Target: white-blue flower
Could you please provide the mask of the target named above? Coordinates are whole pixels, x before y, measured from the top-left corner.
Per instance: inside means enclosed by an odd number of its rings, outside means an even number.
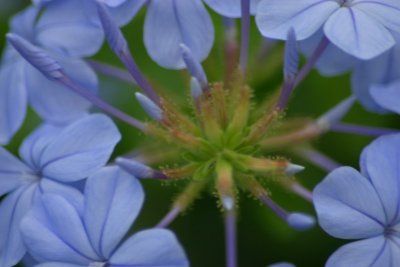
[[[341,167],[332,172],[315,188],[313,198],[320,225],[329,234],[338,238],[359,240],[343,246],[336,251],[329,259],[326,265],[328,267],[345,267],[349,266],[368,267],[398,266],[400,262],[400,134],[380,137],[364,149],[360,161],[361,173],[350,167]]]
[[[259,3],[256,16],[256,20],[261,33],[266,37],[278,39],[286,39],[287,33],[290,28],[294,28],[297,36],[298,40],[303,40],[311,36],[322,27],[327,38],[334,44],[347,53],[362,59],[371,59],[381,54],[391,48],[395,43],[391,31],[400,31],[400,1],[396,0],[264,0]]]
[[[143,189],[138,181],[118,167],[108,167],[102,169],[87,179],[84,197],[73,200],[54,194],[44,194],[23,221],[21,227],[25,242],[31,255],[41,264],[37,266],[55,267],[68,266],[80,267],[95,266],[105,266],[116,267],[120,266],[177,267],[185,267],[189,266],[185,253],[173,233],[164,229],[150,229],[141,231],[124,240],[123,239],[138,215],[143,203],[144,197]]]

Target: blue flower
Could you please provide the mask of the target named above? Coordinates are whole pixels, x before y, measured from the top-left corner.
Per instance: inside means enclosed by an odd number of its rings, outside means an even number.
[[[321,227],[330,234],[338,238],[349,239],[362,239],[341,247],[330,257],[327,263],[327,267],[333,266],[337,267],[344,266],[397,266],[400,261],[400,151],[400,134],[380,137],[364,149],[360,159],[361,173],[350,167],[341,167],[330,173],[314,190],[314,202]]]
[[[84,197],[72,201],[61,196],[53,194],[44,194],[21,223],[21,230],[30,254],[41,263],[39,266],[55,267],[68,266],[147,266],[184,267],[189,265],[184,252],[173,233],[164,229],[152,229],[140,231],[122,242],[122,240],[137,217],[142,205],[144,197],[142,187],[136,179],[117,167],[106,167],[88,178]]]
[[[60,124],[67,123],[80,117],[87,112],[91,104],[58,83],[49,80],[27,62],[9,45],[5,51],[0,69],[0,144],[6,144],[20,127],[25,118],[28,101],[35,111],[48,122]],[[81,28],[81,24],[75,21],[74,15],[60,15],[60,10],[55,9],[54,13],[44,12],[35,24],[40,10],[34,6],[16,15],[11,22],[11,31],[40,46],[54,56],[60,63],[71,77],[93,93],[97,93],[97,77],[90,67],[77,57],[87,55],[92,52],[92,48],[86,49],[88,44],[97,38],[96,33],[92,34],[87,30]],[[60,37],[64,36],[68,40],[68,34],[63,35],[64,30],[75,35],[67,42]],[[74,14],[80,13],[78,9]],[[71,40],[81,39],[76,42]]]
[[[107,162],[116,144],[120,139],[120,135],[114,123],[107,117],[103,115],[89,115],[63,128],[46,125],[42,126],[27,138],[21,146],[19,153],[22,160],[15,157],[0,146],[0,196],[7,194],[0,205],[0,266],[13,266],[25,255],[26,249],[21,237],[19,226],[22,219],[30,209],[34,200],[38,198],[43,192],[50,192],[64,195],[68,198],[75,199],[78,192],[73,188],[63,184],[84,179],[98,170]]]
[[[264,0],[259,3],[256,18],[259,29],[265,37],[280,39],[286,39],[287,32],[291,28],[295,29],[298,40],[303,40],[311,36],[322,27],[327,38],[338,47],[347,53],[361,59],[371,59],[390,49],[396,43],[391,31],[399,31],[400,27],[400,2],[396,0],[382,0],[378,1],[360,0]]]

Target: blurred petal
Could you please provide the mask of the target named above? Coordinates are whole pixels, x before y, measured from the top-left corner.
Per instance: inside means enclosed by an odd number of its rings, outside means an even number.
[[[369,61],[361,61],[356,67],[352,77],[352,88],[354,93],[366,108],[371,111],[382,113],[388,111],[376,103],[370,93],[371,85],[378,84],[386,85],[396,80],[400,79],[400,73],[398,70],[400,67],[400,34],[393,33],[396,43],[395,47],[380,56]]]
[[[21,228],[25,243],[28,248],[31,255],[40,262],[58,262],[87,265],[91,262],[96,260],[97,256],[93,250],[88,239],[81,219],[73,206],[60,196],[53,194],[44,194],[28,214],[22,221]]]
[[[45,177],[64,182],[70,182],[79,180],[87,177],[95,172],[103,166],[108,160],[115,146],[120,141],[120,134],[113,121],[104,115],[96,114],[98,115],[91,115],[73,123],[64,129],[57,138],[54,139],[46,148],[41,155],[40,162],[41,171]]]
[[[271,38],[285,40],[287,36],[287,33],[291,27],[295,30],[298,40],[303,40],[309,37],[318,30],[335,10],[339,9],[339,5],[336,1],[324,0],[304,0],[300,1],[284,0],[271,0],[269,1],[261,1],[258,6],[257,10],[256,19],[257,25],[263,36]]]
[[[388,225],[399,218],[400,214],[399,206],[400,200],[400,135],[397,134],[393,135],[389,135],[378,138],[363,150],[364,157],[365,169],[371,182],[379,196],[386,214],[386,221]]]
[[[79,264],[73,264],[58,262],[47,262],[49,263],[38,264],[34,266],[37,267],[87,267],[87,264],[77,265]]]
[[[400,80],[399,80],[387,85],[372,85],[370,91],[371,94],[374,100],[381,106],[386,109],[396,113],[400,114]]]
[[[37,113],[43,118],[53,123],[66,123],[79,118],[86,113],[91,106],[89,102],[66,87],[55,81],[52,81],[47,78],[35,68],[27,64],[27,80],[30,103]],[[74,81],[78,82],[83,88],[88,89],[93,94],[97,94],[98,86],[98,81],[95,73],[83,60],[62,58],[58,57],[57,60],[64,69],[66,74],[71,77]]]
[[[234,18],[240,18],[241,16],[241,0],[223,0],[225,1],[217,0],[204,0],[204,2],[208,5],[216,12],[224,16]],[[257,6],[258,4],[261,0],[250,0],[250,4],[251,12],[252,15],[255,15]]]
[[[204,6],[200,0],[164,0],[160,1],[151,1],[148,8],[147,15],[145,20],[144,37],[145,44],[148,52],[155,62],[166,68],[180,69],[185,67],[182,57],[179,45],[182,43],[189,47],[197,60],[202,61],[208,56],[214,41],[214,29],[211,19]]]
[[[322,76],[335,76],[340,75],[353,69],[358,61],[356,58],[344,52],[336,46],[334,44],[330,43],[316,63],[316,67]],[[311,56],[321,41],[324,35],[323,31],[319,29],[319,31],[304,41],[300,42],[300,46],[302,51],[307,57]]]
[[[62,1],[53,1],[46,5],[46,8],[39,20],[36,27],[37,35],[37,43],[47,48],[52,51],[55,51],[62,54],[79,57],[94,55],[101,47],[104,37],[102,29],[92,23],[86,12],[85,3],[87,1],[77,0],[64,0]]]
[[[105,258],[109,258],[111,254],[115,249],[129,229],[139,213],[143,203],[144,198],[144,194],[141,186],[137,179],[122,170],[118,167],[109,167],[101,170],[87,180],[87,184],[85,190],[85,210],[84,221],[91,242],[97,253]]]
[[[22,187],[7,196],[2,202],[0,206],[0,215],[1,213],[0,222],[0,266],[14,266],[21,260],[26,252],[26,248],[22,239],[20,231],[20,225],[21,221],[31,207],[34,198],[37,191],[37,187],[34,183],[33,185]]]
[[[39,127],[32,133],[27,137],[25,139],[19,149],[19,154],[23,161],[31,168],[35,170],[40,169],[40,161],[39,163],[40,156],[48,144],[52,142],[53,139],[57,137],[60,132],[62,131],[62,127],[55,127],[51,125],[47,124],[43,124],[43,125]]]
[[[313,198],[319,221],[322,228],[331,235],[339,238],[354,239],[365,238],[381,234],[383,234],[386,221],[385,215],[379,198],[375,190],[368,180],[355,170],[349,167],[341,167],[332,172],[314,189]]]
[[[0,196],[4,195],[4,194],[12,191],[18,187],[33,182],[36,178],[34,173],[32,169],[31,169],[10,153],[6,150],[0,146]]]
[[[334,267],[363,266],[374,267],[393,266],[392,255],[391,255],[389,242],[382,236],[371,238],[364,240],[351,243],[343,246],[338,249],[328,260],[325,267]]]
[[[142,7],[146,4],[146,0],[127,0],[122,4],[116,7],[110,7],[109,10],[112,17],[114,18],[117,25],[121,26],[125,25],[131,21],[132,19]]]
[[[110,7],[115,7],[120,5],[125,2],[127,2],[127,0],[98,0],[98,1],[103,3]],[[135,1],[131,1],[129,2],[133,2]]]
[[[159,266],[168,267],[185,267],[190,266],[184,252],[178,241],[172,232],[162,229],[152,229],[139,232],[134,235],[124,242],[112,256],[110,259],[111,264],[119,265],[140,266],[144,266],[155,267]]]
[[[341,8],[329,17],[329,18],[325,24],[324,31],[329,40],[347,53],[361,59],[367,60],[375,57],[385,52],[395,45],[395,41],[391,33],[382,25],[358,9],[352,8]]]
[[[39,8],[33,6],[29,6],[29,7],[20,12],[14,16],[13,17],[10,22],[10,31],[19,35],[29,40],[34,40],[35,36],[34,37],[35,32],[34,30],[35,20],[40,10]]]
[[[0,70],[0,144],[7,144],[13,136],[20,128],[25,118],[27,106],[27,98],[26,85],[23,76],[24,70],[22,62],[6,62]]]
[[[400,14],[400,2],[391,0],[356,0],[352,3],[354,8],[362,11],[367,14],[371,17],[378,21],[386,27],[394,31],[400,32],[400,22],[399,18]]]

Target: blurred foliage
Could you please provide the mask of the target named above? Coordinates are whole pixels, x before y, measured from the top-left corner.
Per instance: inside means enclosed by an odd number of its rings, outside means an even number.
[[[319,227],[307,232],[295,232],[284,223],[267,208],[243,193],[240,197],[240,207],[238,223],[238,236],[239,266],[244,267],[262,266],[279,261],[290,261],[301,267],[322,266],[330,254],[344,242],[333,238],[324,233]],[[215,198],[205,194],[201,199],[197,200],[194,205],[174,222],[171,227],[176,233],[186,250],[193,267],[223,267],[225,261],[223,216],[217,207]],[[349,75],[332,78],[322,77],[314,70],[297,89],[289,104],[288,117],[306,117],[315,118],[336,104],[350,94]],[[152,62],[142,44],[144,12],[143,10],[123,31],[128,39],[132,53],[141,69],[162,94],[177,105],[189,100],[189,81],[187,73],[163,69]],[[282,52],[282,44],[272,50],[264,59],[258,55],[262,40],[253,22],[249,76],[250,84],[256,90],[255,95],[257,99],[273,93],[282,80],[281,70]],[[152,227],[166,214],[172,201],[181,188],[180,184],[167,185],[154,181],[143,181],[147,195],[143,211],[135,225],[134,230]],[[358,168],[358,158],[362,148],[370,142],[373,138],[337,133],[328,133],[312,144],[319,150],[325,153],[340,163]],[[126,83],[107,77],[100,76],[102,98],[139,118],[147,119],[135,100],[134,95],[135,88]],[[216,27],[216,43],[210,56],[204,65],[211,81],[220,81],[224,73],[221,18],[213,13],[213,17]],[[399,124],[399,116],[389,115],[383,116],[366,112],[358,103],[345,118],[345,121],[374,126],[391,127],[396,128]],[[312,206],[293,194],[271,185],[272,197],[289,210],[297,210],[314,213]],[[10,16],[27,4],[28,1],[0,0],[0,48],[4,47],[4,37],[8,27],[7,22]],[[117,121],[124,138],[115,151],[115,155],[126,153],[138,146],[146,137],[134,129]],[[297,158],[292,158],[296,163],[306,165],[306,170],[298,175],[298,180],[310,188],[323,179],[326,173]],[[23,127],[8,148],[15,152],[23,139],[41,120],[31,111]],[[104,46],[95,59],[118,66],[122,66],[108,47]]]

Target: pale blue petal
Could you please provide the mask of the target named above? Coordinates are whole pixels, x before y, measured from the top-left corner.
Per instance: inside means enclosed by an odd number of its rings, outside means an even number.
[[[256,16],[257,25],[263,36],[270,38],[286,40],[287,33],[291,27],[295,30],[298,40],[303,40],[309,37],[322,27],[324,23],[335,10],[339,9],[339,5],[336,1],[326,0],[304,0],[300,1],[286,0],[272,0],[268,1],[261,1],[258,6]]]
[[[393,0],[355,0],[352,4],[354,8],[362,11],[370,16],[386,27],[394,31],[400,32],[400,22],[399,18],[400,14],[400,2]]]
[[[24,38],[31,41],[34,40],[35,36],[34,26],[35,24],[35,20],[40,10],[39,8],[32,6],[31,6],[20,12],[14,16],[13,17],[10,22],[10,32],[15,33]]]
[[[130,0],[126,1],[128,0],[99,0],[97,1],[101,2],[110,7],[116,7],[124,3],[129,1]],[[136,2],[134,1],[130,1],[131,2]]]
[[[400,217],[399,203],[400,199],[400,135],[389,135],[383,136],[377,139],[364,149],[363,154],[366,173],[379,196],[386,214],[386,224],[388,225]]]
[[[381,106],[386,109],[396,113],[400,114],[400,80],[399,80],[387,85],[372,85],[370,91],[371,94],[374,100]]]
[[[0,144],[7,144],[18,130],[21,126],[25,118],[27,107],[27,98],[26,84],[23,78],[24,69],[22,60],[14,63],[6,62],[4,64],[0,69]]]
[[[172,232],[162,229],[152,229],[150,230],[145,230],[137,233],[124,242],[112,256],[109,262],[113,265],[143,266],[154,267],[162,266],[165,267],[188,267],[189,263],[181,246]]]
[[[114,19],[117,25],[121,26],[125,25],[131,21],[132,19],[137,13],[144,5],[147,1],[145,0],[125,0],[121,5],[114,7],[112,7],[109,3],[108,5],[110,6],[109,11],[111,15]]]
[[[189,47],[197,60],[201,62],[208,56],[214,41],[214,29],[211,19],[204,6],[200,0],[164,0],[162,1],[151,1],[149,5],[145,21],[144,36],[145,45],[150,56],[160,65],[167,68],[180,69],[185,67],[182,57],[179,45],[182,43]]]
[[[39,127],[27,137],[25,139],[19,149],[19,154],[23,161],[32,169],[36,170],[40,169],[40,164],[39,160],[41,154],[46,147],[53,139],[57,137],[60,132],[62,131],[62,127],[55,127],[51,125],[47,124],[43,124],[43,125]]]
[[[384,233],[384,227],[386,220],[382,205],[378,196],[375,190],[367,178],[364,177],[355,170],[349,167],[341,167],[332,172],[314,189],[313,198],[319,221],[322,228],[331,235],[340,238],[353,239],[366,238]]]
[[[361,59],[368,60],[380,55],[395,45],[395,41],[391,33],[385,27],[369,16],[355,8],[341,8],[332,14],[325,24],[324,31],[329,40],[334,44],[347,53]]]
[[[0,266],[13,266],[21,260],[26,252],[26,248],[22,239],[20,228],[21,221],[30,209],[38,187],[34,184],[33,185],[22,187],[7,196],[2,202],[0,206]]]
[[[349,267],[347,266],[372,267],[395,266],[397,265],[392,265],[390,247],[388,243],[382,235],[377,237],[371,238],[364,240],[351,243],[343,246],[338,249],[329,259],[326,264],[326,267]]]
[[[0,196],[12,191],[17,188],[23,185],[29,184],[37,179],[34,174],[32,169],[23,163],[21,161],[6,150],[0,146]]]
[[[354,68],[359,60],[352,56],[344,52],[332,43],[329,44],[321,56],[316,63],[316,67],[321,75],[326,76],[336,76],[348,72]],[[303,53],[308,57],[310,57],[316,49],[318,45],[321,41],[324,36],[323,30],[319,30],[319,31],[306,40],[300,42],[300,46]]]
[[[87,236],[81,219],[73,206],[60,196],[53,194],[44,194],[23,220],[21,225],[21,229],[25,243],[28,248],[31,255],[40,262],[60,262],[85,265],[99,258],[98,257],[91,246]]]
[[[47,179],[44,178],[40,181],[39,185],[39,189],[42,194],[47,193],[55,194],[60,196],[64,198],[64,199],[68,201],[68,203],[72,205],[81,217],[83,216],[84,210],[84,198],[81,192],[75,188],[71,186]]]
[[[72,264],[59,262],[47,262],[49,263],[38,264],[34,266],[37,267],[86,267],[89,265],[85,264],[81,265],[76,264]]]
[[[355,69],[352,78],[352,89],[354,93],[360,101],[368,110],[381,113],[387,111],[377,104],[370,94],[370,89],[371,85],[378,84],[386,85],[396,80],[400,79],[400,73],[398,70],[400,67],[400,34],[393,34],[396,41],[395,47],[373,60],[360,62]]]
[[[127,173],[118,167],[108,167],[101,170],[89,178],[85,190],[85,209],[84,222],[91,242],[97,253],[108,259],[129,229],[139,213],[143,203],[144,197],[143,189],[137,179]]]
[[[102,29],[91,22],[86,12],[85,3],[87,1],[77,0],[64,0],[60,1],[53,1],[46,6],[46,9],[38,21],[36,29],[37,33],[36,40],[38,44],[51,50],[63,54],[73,56],[89,56],[95,54],[101,47],[104,37]]]
[[[91,115],[73,123],[64,129],[57,138],[54,139],[46,148],[41,155],[40,160],[40,165],[41,171],[45,177],[64,182],[73,182],[87,177],[101,168],[108,160],[115,146],[119,141],[121,136],[113,121],[104,115],[96,114],[98,115]]]
[[[114,1],[102,0],[100,2],[104,3],[107,7],[107,11],[109,12],[115,23],[119,26],[127,25],[132,19],[143,6],[146,2],[146,0],[124,0],[120,1],[118,0]],[[101,26],[100,22],[98,18],[98,14],[96,6],[96,1],[86,1],[86,8],[92,22],[97,25]]]
[[[222,0],[224,1],[218,0],[204,0],[204,2],[208,5],[216,12],[226,17],[237,18],[241,17],[241,0]],[[256,14],[257,5],[262,0],[250,0],[250,11],[252,15]]]
[[[87,112],[91,105],[89,102],[69,89],[57,82],[49,80],[41,73],[33,67],[28,64],[26,82],[27,80],[29,99],[31,104],[35,111],[43,118],[53,123],[66,123],[77,119]],[[75,59],[59,58],[58,56],[57,60],[64,69],[65,73],[85,88],[92,94],[97,94],[98,88],[98,81],[95,73],[83,60]]]

